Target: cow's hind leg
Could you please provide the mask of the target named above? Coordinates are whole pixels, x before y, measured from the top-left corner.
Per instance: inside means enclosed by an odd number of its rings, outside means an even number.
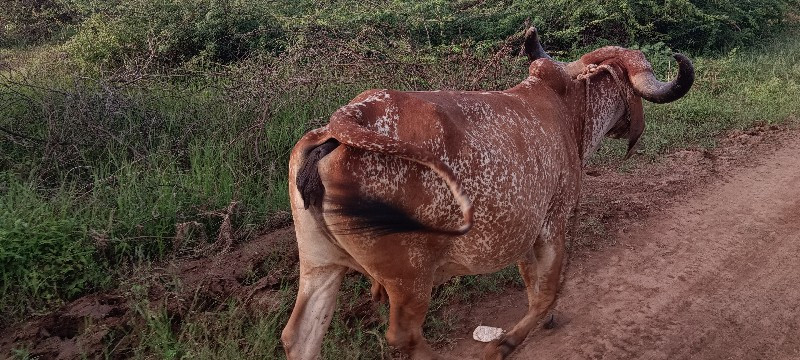
[[[437,357],[422,334],[422,327],[430,303],[432,286],[432,282],[417,278],[418,279],[405,279],[386,283],[386,290],[388,294],[390,306],[390,315],[389,328],[385,336],[389,344],[409,355],[415,360],[426,359],[436,359]]]
[[[561,272],[564,255],[564,244],[566,225],[566,212],[551,212],[544,224],[531,252],[518,266],[526,286],[526,290],[529,304],[528,311],[522,320],[518,322],[512,330],[505,334],[502,338],[487,345],[484,359],[502,359],[509,355],[527,336],[537,325],[551,309],[555,302],[556,296],[559,289]]]
[[[371,287],[370,291],[371,293],[372,301],[376,302],[385,303],[388,299],[388,295],[385,288],[375,279],[371,276],[367,275],[371,283]]]
[[[296,360],[316,359],[319,355],[324,335],[330,323],[335,308],[338,291],[347,268],[339,265],[314,266],[306,265],[301,259],[300,270],[299,287],[295,306],[288,322],[282,333],[281,339],[288,359]]]

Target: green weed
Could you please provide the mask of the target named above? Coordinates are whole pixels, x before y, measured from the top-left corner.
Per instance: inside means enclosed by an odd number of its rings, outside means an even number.
[[[98,249],[91,241],[87,227],[80,215],[85,209],[75,207],[67,189],[61,189],[47,199],[28,183],[23,183],[5,174],[0,174],[3,186],[0,199],[0,310],[9,316],[49,308],[66,299],[72,298],[85,292],[108,284],[111,279],[103,262],[99,258]],[[14,320],[4,316],[3,322]]]
[[[193,312],[184,319],[178,319],[168,314],[163,304],[150,304],[143,300],[136,307],[137,314],[133,322],[141,323],[142,328],[134,333],[123,335],[136,337],[137,348],[133,352],[133,358],[192,359],[215,359],[278,358],[282,356],[279,340],[280,330],[287,319],[288,309],[283,305],[276,309],[254,314],[246,308],[234,302],[227,303],[221,310]],[[107,356],[118,355],[112,351]],[[108,350],[116,350],[111,345]]]

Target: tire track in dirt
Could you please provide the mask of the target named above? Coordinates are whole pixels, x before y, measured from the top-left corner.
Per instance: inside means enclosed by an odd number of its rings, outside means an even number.
[[[556,309],[558,325],[554,330],[536,330],[511,357],[518,359],[800,359],[800,138],[795,136],[755,167],[738,168],[733,174],[699,194],[682,197],[682,201],[637,224],[631,224],[615,232],[617,244],[570,265]],[[482,324],[510,329],[524,314],[527,304],[523,291],[516,291],[473,305],[469,317],[474,325]],[[457,335],[465,338],[449,348],[453,355],[469,358],[481,353],[484,345],[473,340],[466,333]]]

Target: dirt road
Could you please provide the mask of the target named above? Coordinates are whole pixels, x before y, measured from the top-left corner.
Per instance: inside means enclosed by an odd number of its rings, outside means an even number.
[[[616,244],[570,265],[556,309],[557,328],[551,330],[537,329],[513,355],[513,359],[800,359],[800,138],[795,137],[771,155],[758,159],[758,166],[741,168],[698,193],[683,195],[680,201],[641,222],[635,222],[609,235],[616,237]],[[473,326],[481,324],[509,329],[525,312],[526,300],[522,291],[513,291],[474,305],[468,316]],[[466,331],[450,351],[462,358],[471,358],[482,351],[483,344],[474,341]]]

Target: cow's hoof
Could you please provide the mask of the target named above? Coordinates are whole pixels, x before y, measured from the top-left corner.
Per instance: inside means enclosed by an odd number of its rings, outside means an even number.
[[[546,329],[552,329],[556,327],[557,325],[554,314],[551,313],[547,321],[543,324],[543,328]]]
[[[486,360],[500,360],[504,359],[514,351],[518,344],[516,344],[509,338],[504,337],[497,340],[492,341],[487,344],[483,359]]]

